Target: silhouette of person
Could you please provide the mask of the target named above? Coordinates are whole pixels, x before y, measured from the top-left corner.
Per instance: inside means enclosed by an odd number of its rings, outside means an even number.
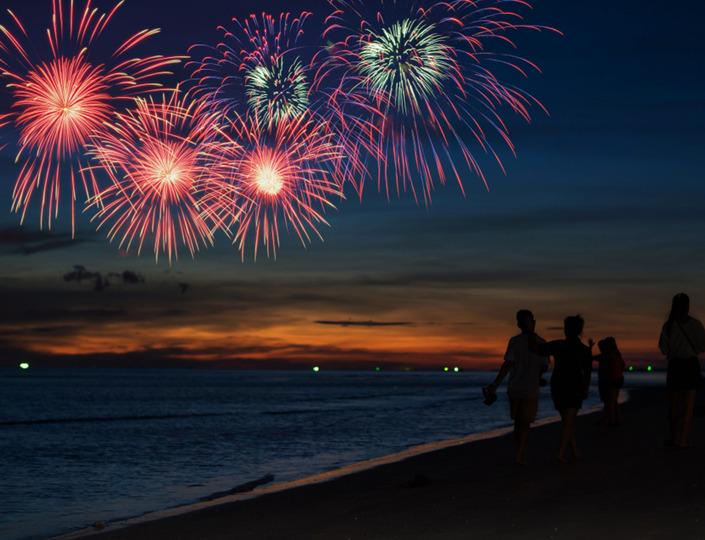
[[[559,462],[566,462],[566,453],[569,446],[575,458],[580,458],[580,453],[577,446],[575,430],[577,415],[588,392],[592,365],[592,356],[590,348],[580,341],[584,326],[584,319],[579,315],[565,317],[564,324],[565,339],[542,343],[535,341],[530,344],[531,349],[539,354],[554,357],[554,362],[550,385],[552,399],[555,407],[561,417],[561,431],[559,447],[557,458]]]
[[[671,309],[668,319],[663,325],[659,340],[659,348],[667,358],[667,386],[670,438],[666,443],[678,447],[688,447],[696,394],[701,377],[701,368],[698,355],[705,351],[705,330],[701,322],[689,315],[690,303],[689,297],[683,292],[673,296]]]
[[[518,311],[516,315],[517,325],[522,332],[509,340],[503,363],[493,383],[486,387],[494,394],[504,379],[508,374],[508,393],[511,417],[514,422],[515,463],[522,465],[526,465],[526,451],[530,426],[536,417],[538,405],[539,391],[541,375],[548,369],[548,358],[529,351],[529,343],[530,339],[536,342],[544,343],[542,339],[535,334],[536,321],[531,311],[523,309]]]
[[[618,404],[619,393],[624,384],[624,374],[625,364],[614,337],[608,337],[598,341],[599,354],[593,356],[593,360],[598,362],[598,385],[600,398],[604,405],[604,420],[608,425],[613,426],[619,425],[620,421],[619,415]]]

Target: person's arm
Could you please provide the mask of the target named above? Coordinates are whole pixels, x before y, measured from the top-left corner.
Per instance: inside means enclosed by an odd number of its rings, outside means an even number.
[[[705,352],[705,329],[702,324],[698,319],[697,322],[695,336],[695,342],[694,344],[698,350],[695,352],[699,354]]]
[[[553,353],[553,342],[545,342],[535,334],[529,338],[529,350],[534,354],[545,357],[550,357]]]
[[[670,347],[669,348],[669,344],[670,338],[669,333],[667,330],[667,326],[665,323],[660,334],[659,343],[659,348],[664,356],[668,356]]]
[[[592,367],[593,358],[591,348],[587,347],[583,368],[584,376],[584,384],[583,391],[585,399],[588,396],[591,383]]]
[[[592,361],[600,363],[603,362],[608,361],[609,359],[607,355],[603,353],[600,353],[592,355]]]
[[[507,350],[504,357],[504,361],[494,381],[489,385],[492,389],[496,390],[501,384],[506,376],[508,375],[512,368],[514,363],[514,340],[510,340],[507,347]]]

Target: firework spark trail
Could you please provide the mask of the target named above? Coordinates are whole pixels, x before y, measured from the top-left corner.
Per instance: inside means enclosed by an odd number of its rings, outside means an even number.
[[[335,208],[331,200],[342,197],[339,184],[334,180],[331,165],[340,159],[342,150],[334,141],[335,135],[324,122],[308,113],[281,120],[272,131],[262,124],[256,114],[249,113],[244,115],[234,114],[229,117],[221,131],[224,142],[219,146],[221,152],[214,164],[220,177],[230,177],[239,194],[236,199],[219,198],[227,207],[220,206],[219,219],[228,214],[235,228],[234,241],[244,259],[249,237],[253,236],[254,254],[255,260],[261,244],[269,255],[276,257],[281,228],[292,229],[305,247],[314,235],[322,239],[318,226],[328,224],[324,216],[325,208]]]
[[[98,167],[106,171],[114,183],[96,196],[91,206],[96,209],[95,220],[99,220],[99,228],[109,225],[108,236],[112,242],[119,237],[120,248],[130,251],[135,244],[139,255],[148,237],[152,239],[156,260],[163,251],[170,262],[178,256],[179,245],[183,244],[194,257],[200,246],[212,245],[215,229],[228,225],[221,221],[217,212],[225,203],[220,198],[227,197],[233,201],[234,192],[228,180],[220,177],[211,160],[220,145],[215,138],[218,114],[207,107],[204,102],[181,96],[176,90],[158,100],[151,98],[136,98],[134,109],[117,115],[116,121],[103,133],[92,136],[88,148]]]
[[[278,18],[264,12],[261,16],[251,15],[244,19],[232,18],[233,30],[219,27],[224,39],[214,47],[199,45],[192,46],[188,52],[195,54],[199,51],[205,51],[202,59],[186,64],[192,73],[190,81],[195,94],[211,101],[222,110],[236,110],[241,114],[248,107],[258,116],[261,123],[271,125],[307,112],[309,105],[309,85],[307,67],[296,52],[297,43],[303,34],[303,27],[311,13],[305,12],[296,17],[284,12]]]
[[[24,43],[34,43],[28,32],[14,12],[7,10],[12,22],[12,28],[0,24],[0,75],[8,79],[13,96],[13,111],[0,117],[0,123],[12,121],[19,130],[17,161],[21,167],[14,186],[12,210],[20,214],[23,223],[36,191],[40,192],[40,228],[46,222],[49,228],[58,217],[63,179],[69,179],[73,227],[75,227],[75,204],[79,179],[87,198],[99,192],[97,181],[90,168],[84,167],[84,144],[111,119],[122,101],[160,89],[159,78],[170,73],[170,65],[180,62],[180,57],[155,55],[138,58],[125,57],[136,47],[159,32],[159,29],[146,29],[129,36],[115,51],[108,63],[91,58],[92,47],[115,16],[123,2],[116,3],[109,12],[102,13],[91,5],[91,1],[52,0],[51,25],[46,31],[50,53],[36,59]]]
[[[393,189],[399,195],[409,190],[417,201],[420,194],[426,204],[430,203],[435,183],[445,184],[448,177],[453,177],[464,192],[461,176],[464,169],[479,176],[488,185],[477,155],[489,154],[503,167],[495,146],[497,139],[514,154],[514,147],[502,115],[506,107],[529,122],[531,106],[543,107],[539,101],[520,88],[506,81],[498,67],[509,68],[524,77],[538,66],[516,54],[503,52],[507,47],[516,48],[511,35],[520,30],[555,30],[525,23],[519,11],[532,6],[523,0],[457,0],[435,3],[424,9],[413,9],[411,2],[386,3],[357,0],[329,0],[332,10],[325,22],[324,38],[330,43],[315,59],[317,70],[311,89],[327,93],[331,121],[338,126],[347,152],[357,156],[368,156],[376,166],[378,189],[385,191],[388,197]],[[406,12],[401,11],[401,4],[409,5]],[[364,176],[358,188],[362,193]]]

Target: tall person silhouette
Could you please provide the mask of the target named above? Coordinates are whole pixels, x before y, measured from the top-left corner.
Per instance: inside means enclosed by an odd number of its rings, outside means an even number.
[[[689,296],[680,292],[673,297],[671,310],[668,318],[662,328],[659,341],[659,348],[667,358],[667,387],[670,436],[666,444],[670,446],[688,447],[697,389],[701,381],[701,368],[698,355],[705,351],[705,330],[701,322],[689,315],[690,303]]]
[[[544,343],[542,339],[535,334],[536,321],[531,311],[524,309],[518,311],[516,315],[517,325],[522,332],[509,340],[503,364],[494,382],[486,388],[493,395],[505,377],[509,375],[508,392],[510,404],[510,413],[514,423],[515,455],[515,462],[520,465],[526,465],[526,452],[530,425],[536,419],[541,375],[548,369],[548,359],[529,350],[529,341]]]

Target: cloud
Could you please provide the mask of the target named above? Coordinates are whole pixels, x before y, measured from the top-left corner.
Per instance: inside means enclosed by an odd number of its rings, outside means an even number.
[[[145,283],[145,279],[142,275],[132,271],[126,270],[121,273],[109,273],[108,277],[112,278],[116,278],[120,280],[125,284],[136,284]]]
[[[28,256],[44,252],[74,247],[79,244],[88,241],[88,237],[80,236],[73,238],[70,234],[48,231],[28,231],[19,227],[9,227],[0,230],[0,250],[9,254],[18,254]]]
[[[414,326],[414,322],[402,321],[385,322],[369,320],[365,321],[343,320],[318,320],[314,323],[321,325],[325,325],[347,327],[389,327]]]
[[[145,283],[145,278],[141,275],[132,271],[126,270],[121,273],[111,272],[104,277],[100,272],[92,272],[87,270],[85,266],[79,265],[75,265],[73,271],[64,274],[63,279],[67,282],[76,282],[80,284],[85,281],[89,281],[93,283],[93,290],[97,292],[101,292],[111,285],[110,278],[116,279],[124,284],[131,285]]]

